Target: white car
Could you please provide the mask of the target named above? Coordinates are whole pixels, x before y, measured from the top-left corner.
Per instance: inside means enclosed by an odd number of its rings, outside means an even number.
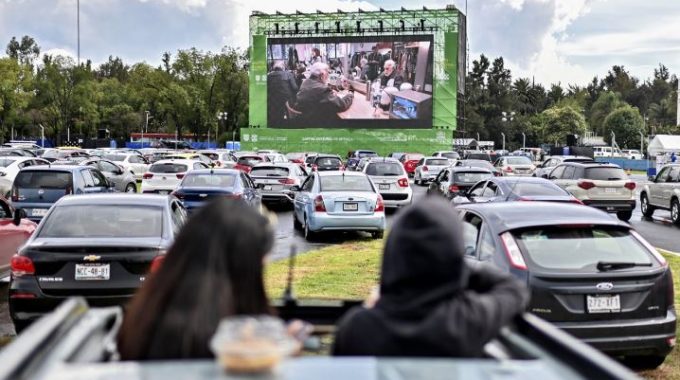
[[[149,169],[149,165],[147,160],[140,155],[135,153],[113,153],[104,155],[101,157],[113,161],[118,165],[121,166],[124,170],[129,171],[134,175],[137,181],[141,180],[144,173]]]
[[[167,160],[161,160],[156,162],[150,166],[148,171],[143,174],[141,189],[142,193],[147,193],[168,194],[173,191],[182,180],[188,171],[210,168],[209,166],[199,161],[184,159],[169,159]]]
[[[275,163],[287,163],[290,161],[283,155],[278,153],[274,153],[272,154],[266,154],[266,155],[270,162]]]
[[[493,164],[496,169],[502,172],[504,176],[532,176],[536,168],[531,159],[525,156],[505,156],[497,159]]]
[[[20,170],[26,167],[40,165],[50,165],[49,161],[40,158],[34,157],[10,156],[0,157],[0,195],[4,196],[8,194],[16,176]]]
[[[450,166],[451,164],[448,158],[442,157],[424,157],[418,162],[414,172],[414,183],[417,185],[424,185],[437,177],[440,172]]]
[[[371,158],[363,167],[362,171],[372,180],[376,188],[383,199],[385,207],[391,208],[395,208],[407,206],[412,203],[413,191],[410,185],[408,176],[403,166],[398,160],[391,158]]]
[[[623,156],[629,159],[635,160],[639,160],[643,159],[643,155],[639,150],[625,149],[626,150],[622,150],[622,152]]]

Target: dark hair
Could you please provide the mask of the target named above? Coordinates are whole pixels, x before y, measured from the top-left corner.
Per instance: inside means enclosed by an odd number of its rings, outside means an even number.
[[[255,314],[271,314],[272,310],[266,297],[263,279],[263,261],[273,244],[273,233],[268,219],[241,201],[220,199],[209,203],[190,219],[180,232],[159,270],[149,277],[130,303],[118,336],[118,347],[122,360],[201,358],[212,357],[208,344],[222,318],[232,315]]]

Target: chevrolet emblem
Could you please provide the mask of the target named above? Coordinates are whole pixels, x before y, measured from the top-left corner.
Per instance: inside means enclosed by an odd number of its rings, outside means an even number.
[[[101,259],[101,256],[95,255],[87,255],[89,256],[84,256],[83,260],[86,261],[97,261]]]

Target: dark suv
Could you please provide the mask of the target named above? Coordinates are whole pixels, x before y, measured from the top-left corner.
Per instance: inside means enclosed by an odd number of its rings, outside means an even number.
[[[345,168],[339,156],[335,155],[317,155],[314,159],[311,164],[311,171],[327,171],[344,170]]]
[[[13,206],[17,209],[24,209],[29,219],[38,222],[45,216],[52,205],[64,195],[77,194],[103,193],[112,191],[112,185],[98,169],[87,166],[69,166],[53,165],[51,166],[33,166],[22,169],[17,175],[12,187],[11,198]]]

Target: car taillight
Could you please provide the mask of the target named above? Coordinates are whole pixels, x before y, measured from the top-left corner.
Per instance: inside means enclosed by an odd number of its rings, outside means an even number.
[[[424,171],[429,171],[429,168],[427,166],[423,166],[421,170]]]
[[[229,194],[225,195],[226,198],[231,199],[242,199],[243,193],[232,193],[234,194]]]
[[[577,185],[581,188],[585,190],[588,190],[593,188],[597,186],[592,182],[588,181],[579,181]]]
[[[325,203],[324,205],[323,197],[320,195],[318,195],[314,200],[314,208],[315,212],[326,212]]]
[[[514,238],[510,232],[505,232],[500,236],[506,253],[511,265],[515,268],[523,270],[527,270],[527,267],[521,252]]]
[[[20,277],[24,275],[35,275],[35,268],[33,263],[31,259],[27,257],[23,256],[16,255],[12,257],[10,265],[11,265],[11,272],[14,277]]]
[[[150,273],[154,273],[158,271],[163,263],[165,258],[165,257],[164,253],[163,255],[159,255],[155,257],[152,259],[149,271]]]
[[[633,182],[629,182],[624,185],[625,188],[632,191],[633,189],[634,191],[636,187],[636,183]]]
[[[144,173],[142,177],[144,179],[149,179],[153,178],[153,174],[151,173]]]
[[[507,173],[512,173],[513,171],[512,167],[508,167],[510,166],[506,167],[503,170]]]
[[[295,184],[295,180],[291,178],[286,178],[284,179],[279,179],[278,181],[283,184],[287,185],[291,185]]]
[[[32,299],[37,298],[35,294],[27,292],[11,292],[9,296],[9,298],[14,299]]]
[[[385,207],[383,199],[381,195],[378,195],[377,197],[376,206],[374,211],[377,212],[383,212],[385,211]]]
[[[460,191],[459,187],[456,185],[450,185],[449,188],[449,192],[452,193],[456,193]]]
[[[176,173],[176,178],[179,179],[183,179],[185,175],[184,173],[178,173],[177,175]]]
[[[405,188],[409,186],[409,182],[407,178],[401,178],[397,181],[398,185],[399,186]]]

